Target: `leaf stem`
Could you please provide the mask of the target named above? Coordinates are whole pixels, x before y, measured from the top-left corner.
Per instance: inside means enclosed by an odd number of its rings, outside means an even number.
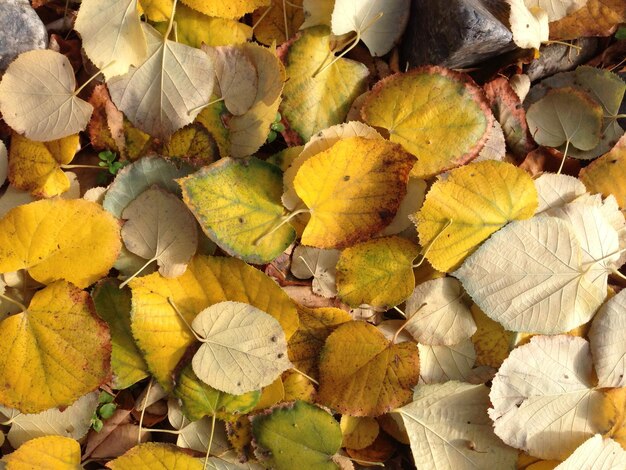
[[[204,463],[203,469],[207,470],[206,469],[208,464],[208,460],[210,455],[210,452],[214,435],[216,420],[216,416],[214,412],[212,416],[211,430],[205,458]]]
[[[106,170],[108,169],[106,167],[102,167],[95,165],[91,165],[71,164],[63,164],[59,166],[61,167],[59,168],[66,169],[85,168],[89,169]]]
[[[401,310],[401,309],[396,306],[394,306],[393,309],[400,313],[404,318],[408,318],[407,317],[406,313]]]
[[[304,213],[308,213],[311,211],[308,209],[302,209],[293,212],[285,216],[282,216],[279,220],[281,221],[276,225],[274,226],[267,232],[258,237],[253,243],[254,246],[256,246],[265,238],[269,236],[275,232],[281,227],[287,223],[292,219],[298,215]]]
[[[253,32],[257,26],[262,22],[269,12],[273,7],[273,4],[271,4],[260,17],[257,21],[257,22],[252,25],[251,29],[252,29]]]
[[[310,272],[313,278],[315,278],[315,273],[306,260],[303,256],[299,256],[298,258],[302,260],[302,261]]]
[[[563,156],[557,175],[560,175],[562,170],[564,166],[565,161],[567,157],[567,154],[570,142],[569,139],[566,142],[566,147],[565,147]]]
[[[119,289],[123,289],[129,282],[137,276],[153,262],[158,260],[157,259],[156,257],[154,257],[149,260],[137,271],[119,285]]]
[[[151,378],[148,384],[148,385],[140,417],[137,444],[141,444],[141,438],[142,426],[144,418],[147,402],[151,389],[153,383],[153,379]]]
[[[81,91],[92,81],[99,76],[102,72],[104,70],[116,62],[115,59],[107,64],[92,76],[76,90],[73,94],[73,96],[78,96]]]
[[[168,25],[165,33],[164,36],[163,42],[165,43],[168,39],[173,27],[174,22],[174,18],[177,4],[177,0],[174,0],[172,5],[171,16],[170,16]]]
[[[2,294],[0,294],[0,298],[1,298],[11,303],[12,303],[20,308],[22,312],[27,312],[27,308],[25,305],[18,301],[6,295]]]
[[[615,269],[614,271],[613,269],[611,273],[621,279],[626,281],[626,275],[622,274],[619,270]]]
[[[173,297],[169,297],[167,298],[168,302],[179,316],[184,323],[195,338],[197,341],[201,342],[205,342],[205,338],[200,337],[193,329],[184,317],[174,302]]]
[[[557,44],[569,47],[578,50],[576,51],[580,51],[582,50],[582,46],[572,44],[564,41],[554,40],[549,40],[544,43],[544,44],[548,45],[553,44]]]
[[[289,41],[289,29],[287,16],[286,1],[287,0],[282,0],[283,8],[283,16],[285,31],[285,41]]]
[[[304,377],[313,383],[317,385],[319,385],[319,382],[313,378],[302,371],[294,367],[290,368],[295,371],[297,373]]]
[[[214,100],[209,102],[209,103],[198,106],[187,111],[187,114],[190,115],[199,110],[201,110],[212,105],[221,101],[224,101],[224,97],[220,97],[220,98]]]

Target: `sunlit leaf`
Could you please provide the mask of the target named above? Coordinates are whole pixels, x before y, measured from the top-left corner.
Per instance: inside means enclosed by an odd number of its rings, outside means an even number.
[[[303,141],[307,141],[317,132],[336,124],[343,122],[354,99],[365,91],[368,69],[361,63],[341,58],[324,70],[321,70],[336,58],[330,50],[330,32],[327,27],[319,26],[304,30],[298,38],[289,47],[283,60],[285,64],[288,79],[285,85],[283,101],[280,108],[282,114],[289,123],[290,127]]]
[[[596,434],[582,444],[561,464],[554,468],[557,470],[606,470],[615,469],[626,466],[626,451],[617,442],[610,438],[603,438],[600,434]]]
[[[198,220],[206,235],[228,253],[239,257],[248,262],[259,264],[273,260],[281,254],[295,239],[295,230],[287,223],[271,234],[270,232],[280,221],[284,211],[280,201],[282,190],[281,174],[279,169],[273,165],[255,158],[246,161],[224,158],[184,179],[178,180],[183,192],[183,199]]]
[[[558,20],[576,11],[582,7],[587,3],[587,0],[561,0],[557,2],[554,2],[550,0],[523,0],[527,7],[532,8],[538,8],[544,10],[547,14],[550,22]]]
[[[108,87],[113,101],[135,126],[154,137],[165,138],[194,120],[201,108],[209,103],[214,83],[214,73],[213,66],[208,56],[200,50],[165,39],[149,26],[144,26],[148,47],[148,58],[139,66],[130,68],[129,72],[123,75],[114,77],[107,82]]]
[[[412,387],[417,383],[419,372],[419,359],[417,347],[414,343],[407,342],[396,344],[389,342],[377,328],[365,322],[349,322],[338,327],[327,339],[320,357],[320,385],[317,398],[318,402],[346,414],[354,416],[378,416],[410,401]]]
[[[419,250],[418,246],[406,239],[398,237],[386,237],[371,240],[349,247],[342,252],[337,264],[337,288],[339,297],[345,302],[354,307],[365,304],[377,307],[387,307],[394,306],[404,301],[409,296],[415,285],[415,279],[413,273],[413,260],[417,257]]]
[[[237,395],[259,389],[270,384],[283,372],[292,366],[287,356],[287,343],[282,328],[277,320],[262,310],[245,303],[228,301],[215,304],[199,312],[190,326],[202,339],[202,344],[194,356],[192,362],[193,371],[202,381],[215,388],[224,392]]]
[[[535,213],[539,213],[563,206],[581,196],[587,192],[585,185],[579,179],[566,175],[548,173],[544,173],[537,178],[533,180],[536,188],[539,203]]]
[[[74,439],[58,436],[47,436],[31,440],[12,453],[4,456],[2,461],[5,465],[6,470],[74,470],[80,466],[81,456],[80,444]]]
[[[612,34],[619,23],[623,23],[626,19],[626,4],[621,0],[587,0],[586,4],[581,8],[550,25],[551,37],[557,39],[573,39],[581,37],[596,36],[608,36]]]
[[[367,447],[373,443],[380,432],[380,428],[378,423],[374,418],[366,417],[354,417],[347,415],[342,415],[340,422],[340,426],[343,438],[342,446],[358,450]]]
[[[195,167],[199,167],[211,164],[220,158],[220,152],[219,147],[215,139],[210,133],[202,124],[195,122],[175,132],[167,143],[160,150],[161,156],[179,159],[189,163]]]
[[[76,31],[81,35],[82,45],[87,55],[96,67],[100,68],[107,79],[117,75],[125,74],[131,66],[139,66],[147,56],[147,45],[137,8],[137,0],[88,0],[82,2],[74,26]]]
[[[336,281],[336,267],[340,254],[339,250],[324,250],[302,245],[298,245],[294,250],[292,254],[291,271],[296,278],[305,279],[313,278],[311,287],[314,293],[329,298],[337,296]]]
[[[16,188],[29,191],[35,196],[44,197],[53,197],[65,192],[70,189],[70,181],[66,173],[61,170],[61,165],[67,164],[71,162],[79,146],[79,135],[73,135],[57,140],[46,142],[39,142],[30,140],[18,134],[13,134],[10,145],[8,170],[10,183]]]
[[[454,381],[442,384],[420,385],[416,387],[412,402],[396,411],[401,416],[410,440],[411,450],[417,467],[445,470],[459,470],[485,468],[513,468],[517,457],[517,451],[506,446],[493,434],[492,425],[487,414],[489,403],[489,389],[483,385],[472,385]]]
[[[17,132],[32,140],[41,141],[56,140],[79,132],[85,129],[94,108],[88,103],[77,97],[75,92],[76,82],[73,69],[68,59],[62,54],[49,50],[32,50],[22,54],[9,65],[0,82],[0,111],[5,122]]]
[[[230,0],[227,2],[207,2],[204,0],[182,0],[182,2],[190,7],[199,11],[207,15],[223,18],[235,19],[241,17],[246,13],[250,13],[259,7],[269,5],[270,0]]]
[[[488,104],[482,92],[469,77],[440,67],[426,67],[406,73],[393,75],[377,83],[366,100],[361,112],[365,122],[374,127],[381,127],[388,130],[391,141],[401,144],[405,149],[417,157],[417,162],[411,175],[418,177],[428,177],[463,164],[475,158],[484,145],[493,120]]]
[[[311,212],[311,219],[307,225],[302,236],[302,244],[323,248],[340,248],[368,238],[391,222],[405,193],[409,172],[415,160],[411,155],[402,150],[400,146],[384,140],[374,140],[357,137],[353,137],[337,142],[329,149],[315,155],[302,164],[294,180],[295,191]],[[385,190],[381,192],[383,185]]]
[[[63,281],[59,281],[36,293],[26,311],[11,316],[0,322],[0,337],[5,338],[0,344],[0,374],[3,378],[0,384],[0,402],[5,406],[16,408],[25,413],[37,413],[53,407],[70,405],[81,396],[93,390],[106,381],[109,375],[110,339],[107,325],[96,316],[94,307],[87,293]]]
[[[245,49],[232,46],[222,46],[208,50],[213,57],[219,93],[224,100],[224,103],[229,111],[234,115],[239,115],[243,114],[250,109],[257,99],[258,77],[255,65],[245,53]]]
[[[168,300],[170,297],[189,324],[200,311],[213,304],[227,300],[248,303],[268,313],[278,319],[288,339],[296,331],[299,322],[293,302],[273,280],[260,271],[235,258],[209,257],[195,255],[183,276],[173,279],[165,279],[157,273],[131,280],[133,309],[131,322],[133,334],[144,356],[150,370],[160,383],[167,390],[171,389],[172,383],[171,375],[188,346],[194,343],[193,337]]]
[[[513,342],[514,334],[505,330],[501,324],[487,317],[475,304],[470,308],[477,328],[471,339],[473,343],[476,354],[476,364],[499,368],[504,360],[508,357]]]
[[[453,345],[428,345],[418,344],[418,348],[420,357],[420,384],[444,383],[451,380],[468,381],[472,368],[474,365],[476,357],[474,346],[470,340],[467,339]]]
[[[473,163],[451,171],[446,179],[435,182],[428,193],[421,209],[414,217],[422,246],[427,247],[426,257],[434,268],[440,271],[449,271],[455,268],[485,240],[492,234],[512,220],[529,218],[533,215],[537,206],[537,194],[531,178],[526,172],[508,163],[491,161]]]
[[[110,270],[121,248],[118,222],[98,204],[80,199],[71,200],[56,199],[39,201],[17,207],[8,212],[0,221],[0,272],[10,272],[25,268],[32,277],[42,283],[47,284],[59,279],[64,279],[80,287],[85,287],[101,278]]]
[[[527,5],[533,1],[528,0],[525,5],[525,0],[506,0],[510,7],[509,21],[515,44],[522,48],[530,48],[539,49],[542,43],[547,42],[549,38],[549,24],[548,14],[543,8]]]
[[[332,461],[332,457],[341,447],[342,436],[339,424],[329,413],[313,405],[297,400],[294,404],[275,408],[269,413],[256,416],[252,422],[252,428],[257,448],[256,452],[267,465],[278,470],[291,470],[296,467],[320,470],[335,470],[339,467]]]
[[[151,443],[139,444],[131,449],[123,455],[107,463],[106,467],[112,470],[153,470],[157,468],[164,470],[203,470],[203,465],[202,461],[193,457],[174,446],[169,444],[149,442]]]
[[[622,137],[610,152],[599,158],[586,167],[582,169],[579,176],[581,180],[591,193],[600,193],[605,197],[611,194],[615,196],[621,209],[626,207],[626,137]]]
[[[106,279],[97,284],[92,294],[96,310],[99,316],[107,322],[110,330],[112,346],[111,359],[111,367],[113,374],[113,386],[117,389],[124,389],[134,384],[148,375],[147,366],[132,336],[130,319],[131,305],[131,297],[129,288],[119,289],[120,282],[112,279]]]
[[[588,342],[581,338],[563,335],[554,337],[534,336],[530,343],[516,348],[504,362],[493,380],[490,398],[493,407],[488,412],[494,422],[496,434],[508,444],[544,459],[564,459],[579,445],[594,433],[594,425],[590,417],[601,400],[601,393],[592,389],[592,366]]]

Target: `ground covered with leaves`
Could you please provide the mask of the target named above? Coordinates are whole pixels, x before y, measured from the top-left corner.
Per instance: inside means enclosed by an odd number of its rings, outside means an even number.
[[[610,0],[507,0],[504,17],[517,48],[467,70],[403,64],[397,49],[410,14],[408,0],[236,0],[225,2],[194,0],[39,0],[31,2],[50,32],[49,47],[20,53],[0,80],[0,184],[0,417],[1,469],[90,469],[349,469],[369,467],[436,469],[626,469],[626,277],[619,270],[626,260],[626,138],[622,129],[626,48],[626,4]],[[577,57],[583,36],[599,36],[597,52],[585,63],[532,81],[526,73],[556,46]]]

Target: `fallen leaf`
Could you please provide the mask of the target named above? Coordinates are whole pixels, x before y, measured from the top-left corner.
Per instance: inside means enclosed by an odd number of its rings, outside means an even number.
[[[32,140],[41,141],[56,140],[79,132],[85,129],[94,108],[88,103],[77,97],[75,91],[76,83],[74,72],[68,59],[62,54],[48,50],[32,50],[21,54],[9,65],[0,82],[0,111],[7,124],[14,130]]]
[[[68,164],[72,161],[79,146],[79,138],[78,134],[47,142],[39,142],[30,140],[18,134],[13,134],[9,154],[9,181],[15,188],[31,192],[34,196],[47,198],[59,195],[69,190],[70,186],[70,181],[66,173],[62,171],[62,165]]]
[[[400,144],[418,159],[411,174],[416,177],[425,178],[466,163],[476,157],[484,145],[493,120],[488,104],[482,92],[469,77],[440,67],[430,66],[390,76],[378,82],[367,98],[361,112],[363,118],[368,125],[388,129],[391,141]]]
[[[163,156],[178,159],[188,163],[195,167],[199,167],[211,164],[220,158],[219,146],[214,138],[206,128],[201,124],[196,122],[182,128],[175,132],[167,143],[163,145],[159,153]]]
[[[617,25],[626,21],[626,4],[621,0],[588,0],[584,6],[576,11],[550,25],[550,33],[551,39],[559,39],[564,40],[582,37],[597,36],[610,36],[616,29]]]
[[[83,49],[94,65],[100,69],[107,79],[126,73],[130,66],[139,66],[145,59],[148,53],[146,40],[137,9],[137,0],[90,0],[82,2],[73,28],[81,35]]]
[[[621,467],[626,466],[626,451],[617,442],[610,438],[603,438],[600,434],[596,434],[582,444],[562,463],[555,467],[555,470],[608,470]]]
[[[0,221],[0,272],[10,272],[25,268],[35,280],[47,284],[63,278],[79,287],[85,287],[100,279],[110,270],[121,248],[118,222],[95,203],[79,199],[71,200],[56,199],[39,201],[17,207],[9,211]]]
[[[170,444],[158,443],[149,442],[135,446],[123,455],[107,463],[106,467],[112,470],[125,470],[129,469],[142,470],[152,470],[157,467],[166,470],[203,470],[203,465],[201,461],[187,454]]]
[[[11,316],[0,322],[0,337],[7,339],[0,343],[0,374],[3,378],[0,388],[0,402],[9,407],[16,408],[24,413],[38,413],[50,408],[70,405],[83,395],[94,390],[109,378],[110,340],[107,325],[96,316],[95,310],[88,294],[66,282],[58,281],[36,293],[26,311]]]
[[[539,49],[542,43],[548,42],[549,36],[549,13],[540,6],[526,5],[533,2],[531,0],[506,0],[510,7],[510,11],[509,22],[515,44],[519,47],[528,49],[529,48]]]
[[[446,470],[461,470],[479,468],[513,468],[517,457],[517,451],[504,445],[493,432],[492,425],[487,414],[489,403],[489,389],[483,385],[471,385],[456,381],[450,381],[442,384],[420,385],[415,388],[412,402],[394,411],[401,416],[410,440],[412,454],[418,467]]]
[[[589,419],[601,400],[601,393],[592,388],[592,365],[588,342],[582,338],[561,335],[552,337],[538,336],[531,338],[530,343],[514,349],[504,362],[493,380],[489,397],[493,406],[489,411],[489,415],[494,422],[495,433],[508,444],[543,459],[564,459],[579,445],[594,434],[593,422]]]
[[[245,52],[243,48],[232,46],[224,46],[220,47],[216,47],[210,50],[214,63],[219,93],[224,100],[225,107],[234,115],[241,115],[250,109],[255,102],[257,97],[258,83],[258,77],[255,66]]]
[[[312,286],[311,286],[314,293],[327,298],[334,298],[337,294],[335,279],[336,277],[336,267],[340,254],[339,250],[325,250],[302,245],[298,245],[294,250],[292,254],[292,260],[290,268],[293,275],[299,279],[308,279],[313,277]]]
[[[6,145],[0,140],[0,186],[4,185],[8,175],[8,157]]]
[[[252,431],[255,439],[256,455],[267,465],[278,470],[289,470],[297,466],[326,470],[334,470],[338,468],[336,464],[332,462],[331,457],[340,449],[342,438],[340,427],[331,414],[311,404],[297,400],[294,404],[273,408],[269,413],[258,415],[252,419]]]
[[[302,2],[305,20],[300,29],[304,29],[321,25],[330,26],[332,14],[334,7],[334,0],[304,0]]]
[[[588,0],[561,0],[558,2],[554,2],[550,0],[523,0],[526,6],[530,8],[537,8],[546,12],[550,22],[556,21],[576,11],[584,6]]]
[[[4,456],[2,460],[5,466],[6,470],[46,470],[50,469],[61,470],[74,470],[80,466],[81,457],[80,444],[74,439],[58,436],[46,436],[30,440],[12,453]]]
[[[573,201],[578,197],[584,195],[587,191],[585,185],[579,179],[566,175],[550,173],[543,173],[537,178],[533,180],[536,188],[539,202],[536,212],[537,214],[561,207]]]
[[[288,1],[284,0],[272,0],[267,8],[260,8],[255,11],[252,16],[252,20],[255,25],[254,35],[258,42],[269,46],[275,43],[279,45],[287,41],[293,37],[301,27],[304,21],[305,13],[303,7],[303,0]]]
[[[473,344],[469,339],[465,339],[454,345],[428,345],[418,344],[420,360],[420,384],[424,383],[426,384],[441,383],[453,380],[468,382],[476,359],[476,353]]]
[[[320,248],[341,248],[366,239],[389,224],[392,220],[405,193],[409,172],[415,160],[411,155],[402,150],[400,146],[384,140],[372,140],[359,137],[353,137],[336,142],[331,148],[315,155],[302,164],[294,179],[294,186],[297,194],[311,211],[311,218],[302,235],[302,243]],[[380,184],[385,184],[386,192],[380,193]]]
[[[418,256],[419,248],[413,242],[400,237],[394,237],[377,238],[357,244],[342,251],[336,266],[337,274],[337,289],[339,297],[350,306],[356,307],[365,304],[375,307],[389,307],[397,305],[404,301],[409,296],[415,285],[415,279],[413,273],[413,261]]]
[[[245,161],[228,158],[223,159],[185,178],[178,180],[183,192],[183,200],[197,219],[206,235],[228,253],[251,263],[261,264],[271,261],[280,255],[295,239],[295,230],[286,223],[276,230],[285,210],[279,202],[282,189],[280,169],[255,157]]]
[[[513,343],[514,334],[505,330],[501,324],[491,319],[486,315],[474,304],[471,306],[471,312],[477,328],[471,339],[473,343],[476,354],[476,366],[488,366],[496,368],[500,367],[502,363],[508,356]]]
[[[155,185],[142,193],[127,206],[122,213],[122,217],[125,221],[120,232],[127,250],[147,260],[147,264],[156,261],[159,266],[159,272],[165,277],[171,278],[180,276],[186,269],[188,263],[197,250],[198,244],[197,226],[194,218],[179,198]]]
[[[589,165],[581,170],[579,177],[591,193],[600,193],[606,197],[613,193],[616,198],[620,207],[622,208],[626,207],[626,186],[624,182],[626,175],[626,136],[623,136],[611,151],[594,161]]]
[[[352,321],[339,326],[327,339],[320,357],[320,384],[317,398],[318,402],[342,413],[354,416],[378,416],[410,401],[412,387],[417,383],[419,372],[419,357],[416,345],[408,342],[397,344],[390,343],[377,328],[367,323]]]
[[[192,8],[209,16],[231,19],[235,19],[241,17],[247,13],[251,13],[257,8],[269,5],[270,0],[233,0],[226,3],[208,3],[203,0],[182,0],[182,2]]]
[[[139,66],[131,68],[126,74],[111,78],[107,83],[112,100],[135,126],[154,137],[165,138],[186,125],[191,123],[203,107],[209,103],[214,83],[214,69],[209,57],[201,51],[169,40],[163,37],[147,24],[143,24],[148,46],[148,54],[146,60]]]
[[[451,171],[446,179],[435,182],[428,193],[421,209],[414,217],[421,245],[426,248],[425,256],[435,269],[444,272],[453,270],[485,240],[492,234],[512,220],[527,219],[534,214],[537,203],[536,191],[531,178],[526,172],[508,163],[491,161],[473,163]]]
[[[277,320],[268,314],[248,304],[229,301],[215,304],[199,312],[190,326],[200,336],[202,344],[194,356],[192,362],[193,371],[205,383],[223,392],[238,395],[255,390],[270,384],[283,372],[292,366],[287,356],[287,342],[283,331]]]
[[[363,449],[371,445],[379,434],[380,430],[379,424],[374,418],[366,417],[354,417],[347,415],[342,415],[340,422],[340,426],[342,434],[342,447],[345,447],[358,450]]]

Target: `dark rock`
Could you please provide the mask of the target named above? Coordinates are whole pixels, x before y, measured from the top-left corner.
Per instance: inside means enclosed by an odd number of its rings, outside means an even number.
[[[555,74],[561,72],[572,70],[578,66],[587,62],[595,55],[598,47],[598,38],[580,38],[572,43],[581,49],[577,49],[563,44],[548,44],[541,47],[539,57],[530,64],[526,72],[532,82]]]
[[[409,67],[430,64],[435,64],[453,68],[467,67],[515,48],[510,30],[492,13],[494,5],[501,5],[497,0],[413,0],[410,20],[404,35],[401,53],[401,67],[408,63]]]
[[[43,49],[47,47],[48,38],[46,28],[30,4],[27,0],[0,0],[0,73],[5,71],[8,66],[20,53],[35,49]]]

